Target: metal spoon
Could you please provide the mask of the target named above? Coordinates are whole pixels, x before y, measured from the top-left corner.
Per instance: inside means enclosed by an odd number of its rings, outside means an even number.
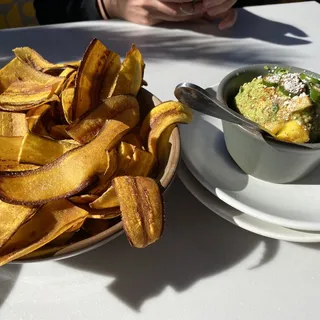
[[[246,127],[247,128],[259,132],[266,138],[275,139],[283,143],[287,143],[274,137],[262,127],[258,124],[244,117],[240,114],[230,108],[225,104],[213,97],[209,96],[206,90],[192,83],[185,82],[176,86],[174,93],[177,99],[182,103],[193,109],[210,116]],[[319,148],[318,144],[306,144],[290,143],[298,146],[306,148]]]

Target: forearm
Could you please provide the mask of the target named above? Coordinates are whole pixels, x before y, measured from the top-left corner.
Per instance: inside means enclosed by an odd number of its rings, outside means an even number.
[[[96,0],[35,0],[34,5],[36,12],[37,19],[40,24],[48,24],[70,22],[80,21],[95,20],[100,20],[104,18],[103,14],[101,12]]]

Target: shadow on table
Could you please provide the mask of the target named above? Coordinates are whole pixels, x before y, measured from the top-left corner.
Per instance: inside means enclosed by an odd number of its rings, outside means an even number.
[[[139,47],[146,61],[159,60],[168,60],[172,61],[187,60],[213,64],[229,64],[280,63],[286,64],[286,56],[292,58],[299,57],[299,53],[291,50],[287,52],[284,47],[268,47],[263,43],[255,42],[244,45],[243,41],[237,39],[249,38],[264,39],[278,44],[283,37],[282,43],[291,44],[297,44],[308,43],[308,41],[284,36],[289,31],[302,36],[304,33],[295,28],[261,18],[243,10],[238,23],[234,28],[223,32],[218,30],[216,26],[206,21],[200,20],[185,26],[194,32],[184,32],[176,28],[183,28],[185,24],[168,24],[166,28],[160,27],[147,27],[115,21],[105,22],[106,21],[55,25],[51,25],[44,27],[32,27],[24,29],[12,29],[0,31],[0,40],[7,45],[0,47],[0,63],[4,65],[12,56],[12,48],[20,46],[29,46],[35,49],[47,59],[53,62],[72,60],[81,58],[85,49],[90,41],[96,36],[112,50],[118,52],[123,58],[133,42]],[[214,41],[210,41],[214,35]],[[249,22],[244,21],[249,18]],[[230,41],[231,37],[235,39]]]
[[[311,41],[306,39],[300,39],[308,37],[306,33],[300,29],[289,24],[283,23],[277,21],[266,19],[248,11],[245,9],[238,9],[238,18],[236,23],[232,28],[222,31],[218,29],[217,22],[212,22],[210,28],[206,22],[201,23],[196,22],[185,24],[172,24],[166,25],[166,28],[174,28],[178,27],[182,29],[187,29],[201,34],[214,35],[220,38],[244,39],[249,38],[264,41],[270,43],[288,46],[297,45],[303,45],[311,43]]]
[[[135,249],[130,247],[125,237],[119,238],[103,247],[91,252],[64,261],[58,262],[67,266],[116,278],[106,289],[137,312],[145,301],[160,294],[168,286],[179,292],[186,290],[195,283],[206,278],[224,271],[239,263],[244,259],[262,242],[265,246],[264,255],[255,261],[241,267],[248,270],[260,267],[273,259],[278,250],[279,242],[261,237],[245,231],[232,225],[215,215],[194,199],[177,178],[166,196],[166,228],[162,239],[154,244],[144,249]]]
[[[2,267],[0,267],[0,309],[6,300],[15,284],[16,281],[19,275],[21,269],[21,265],[6,265]]]

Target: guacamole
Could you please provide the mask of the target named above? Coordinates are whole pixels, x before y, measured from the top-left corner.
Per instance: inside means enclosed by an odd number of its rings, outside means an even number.
[[[300,143],[320,141],[320,119],[319,115],[320,95],[320,80],[311,77],[305,74],[295,73],[288,70],[277,68],[268,69],[268,73],[264,76],[260,76],[255,78],[250,82],[243,84],[235,98],[235,104],[238,112],[247,118],[259,124],[266,129],[273,135],[282,140]]]

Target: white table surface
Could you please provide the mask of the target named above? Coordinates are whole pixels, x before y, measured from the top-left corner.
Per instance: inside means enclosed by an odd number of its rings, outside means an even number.
[[[0,320],[9,320],[138,319],[225,319],[268,320],[319,319],[320,255],[320,244],[303,245],[267,239],[245,231],[221,219],[198,202],[177,178],[166,198],[166,228],[162,240],[144,250],[132,249],[124,236],[92,252],[60,262],[50,262],[25,265],[8,265],[0,268]],[[257,7],[241,11],[237,25],[231,30],[221,33],[213,26],[204,22],[155,28],[143,27],[120,22],[83,23],[22,30],[0,31],[0,61],[5,62],[11,54],[11,49],[16,46],[27,45],[32,46],[49,59],[61,60],[79,57],[88,43],[95,35],[111,48],[123,54],[134,41],[143,52],[146,62],[146,77],[151,91],[164,100],[173,98],[173,88],[181,81],[192,81],[203,86],[215,84],[229,71],[238,66],[258,62],[282,62],[307,68],[320,72],[319,56],[320,46],[319,28],[320,6],[315,2],[308,3]],[[198,31],[184,31],[180,28],[187,28]]]

